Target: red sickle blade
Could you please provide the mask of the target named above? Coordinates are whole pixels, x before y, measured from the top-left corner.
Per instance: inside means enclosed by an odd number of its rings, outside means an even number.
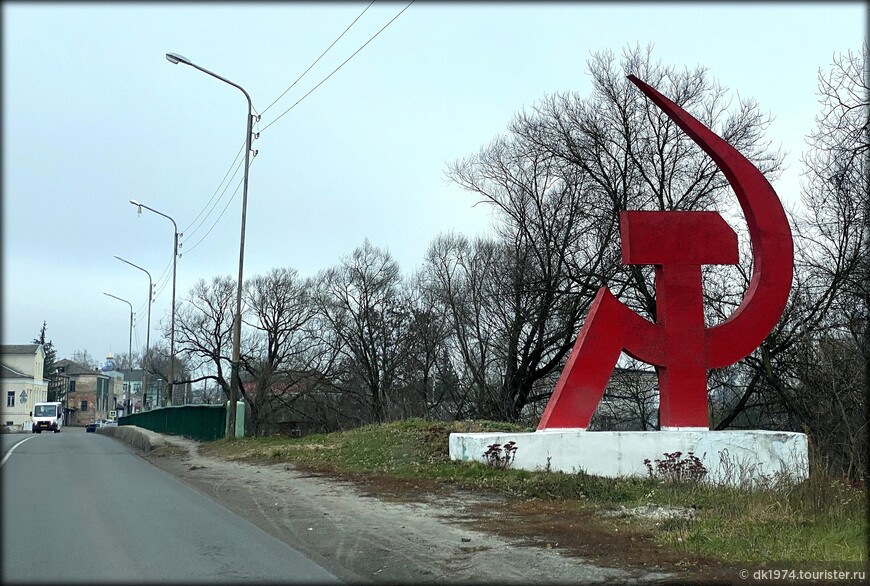
[[[673,102],[633,75],[628,75],[629,79],[680,127],[695,142],[709,155],[726,176],[738,199],[748,225],[753,257],[753,271],[749,287],[740,306],[726,321],[707,330],[707,368],[720,368],[735,363],[749,354],[759,346],[777,323],[787,303],[793,276],[793,241],[788,221],[780,201],[769,182],[757,168],[734,148]]]

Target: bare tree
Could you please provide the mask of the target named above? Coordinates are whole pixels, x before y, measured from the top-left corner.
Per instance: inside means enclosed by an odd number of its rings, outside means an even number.
[[[737,201],[730,193],[727,179],[707,155],[626,78],[631,73],[654,87],[692,114],[746,156],[772,181],[781,170],[782,153],[770,151],[763,134],[770,122],[753,100],[742,100],[733,107],[726,89],[710,78],[705,68],[677,70],[652,61],[652,47],[625,49],[619,65],[611,51],[594,54],[588,64],[593,88],[591,98],[584,98],[575,93],[562,93],[547,97],[531,111],[518,115],[511,130],[570,164],[584,179],[583,210],[600,210],[598,232],[604,240],[602,258],[619,262],[618,216],[623,210],[717,210],[727,216],[738,217]],[[656,310],[652,267],[642,266],[618,266],[616,271],[599,271],[595,278],[602,279],[629,306],[654,321]],[[739,266],[719,270],[720,279],[732,280],[738,278]],[[586,271],[580,270],[575,279],[588,279]],[[718,299],[707,297],[706,304],[716,304]]]
[[[465,400],[450,354],[452,334],[453,330],[450,323],[450,317],[438,297],[438,291],[431,281],[429,272],[423,269],[412,277],[410,287],[407,355],[402,370],[402,378],[407,391],[404,411],[407,416],[421,415],[433,419],[454,419],[462,413]]]
[[[113,361],[115,365],[116,370],[123,371],[131,370],[137,366],[141,361],[141,356],[137,351],[133,351],[132,355],[125,352],[114,355]]]
[[[819,91],[822,110],[816,120],[817,128],[809,137],[810,149],[803,158],[806,182],[802,191],[803,202],[808,211],[801,236],[810,242],[804,265],[812,278],[828,285],[824,298],[828,324],[857,340],[863,338],[866,346],[868,322],[867,308],[870,297],[870,274],[868,267],[870,228],[870,188],[867,181],[870,150],[870,81],[865,76],[867,46],[862,57],[851,52],[836,58],[829,72],[819,74]]]
[[[205,404],[207,405],[224,403],[225,399],[224,393],[220,386],[209,380],[202,380],[200,384],[192,385],[193,404]]]
[[[150,347],[142,359],[143,369],[149,374],[148,389],[143,389],[143,407],[145,403],[146,395],[149,396],[153,387],[155,394],[154,398],[155,404],[150,404],[152,408],[156,407],[157,393],[162,392],[164,404],[183,402],[187,399],[187,391],[191,376],[191,364],[184,356],[176,354],[173,364],[173,373],[176,383],[176,387],[172,395],[169,394],[169,375],[170,353],[169,343],[163,342],[157,342]]]
[[[234,316],[234,306],[236,288],[235,281],[229,277],[215,277],[209,282],[200,279],[190,290],[186,299],[180,305],[176,313],[176,342],[178,355],[186,358],[190,363],[190,371],[206,373],[196,379],[183,381],[190,383],[195,383],[205,379],[213,380],[229,397],[229,382],[232,347],[232,327]]]
[[[496,331],[504,332],[497,349],[502,377],[491,403],[492,415],[516,421],[528,402],[541,399],[531,395],[535,383],[555,368],[571,348],[583,313],[591,302],[600,283],[594,276],[614,272],[614,258],[607,258],[604,253],[616,225],[599,206],[589,205],[592,186],[583,172],[513,128],[510,137],[499,137],[476,155],[455,163],[449,169],[449,177],[496,208],[501,221],[495,226],[500,237],[496,247],[489,247],[482,242],[475,243],[478,270],[486,271],[487,284],[493,289],[485,296],[471,295],[479,302],[478,309],[487,306]],[[473,369],[481,373],[480,363]],[[473,314],[483,317],[477,309]]]
[[[516,420],[528,403],[548,397],[532,393],[536,383],[560,366],[571,346],[584,314],[601,284],[609,286],[627,305],[654,321],[656,308],[652,267],[622,265],[618,230],[619,213],[624,210],[718,210],[728,213],[737,209],[737,199],[729,196],[727,179],[704,152],[625,78],[631,73],[652,84],[697,117],[755,162],[770,177],[776,177],[782,156],[769,152],[763,133],[769,122],[753,101],[742,101],[732,109],[725,89],[711,80],[703,68],[680,71],[653,63],[650,50],[628,49],[618,67],[611,53],[596,54],[589,62],[594,94],[588,99],[573,93],[555,94],[515,118],[506,137],[498,138],[474,156],[453,164],[448,171],[449,177],[496,208],[498,242],[472,244],[443,238],[435,243],[429,258],[451,309],[458,343],[491,415]],[[743,296],[735,287],[707,288],[707,304],[729,304]],[[704,269],[727,282],[739,282],[740,268]]]
[[[757,351],[729,371],[738,384],[730,386],[730,398],[716,427],[761,427],[809,432],[817,462],[832,473],[858,477],[866,470],[867,431],[868,359],[867,333],[870,233],[868,207],[870,200],[867,181],[869,86],[863,75],[865,59],[850,53],[835,59],[831,70],[819,73],[820,115],[808,141],[810,148],[803,158],[805,180],[802,186],[803,211],[793,218],[795,229],[795,279],[790,300],[779,323]]]
[[[399,266],[389,253],[374,246],[367,240],[337,266],[323,272],[319,279],[316,297],[321,340],[327,352],[333,354],[331,378],[342,393],[353,397],[359,406],[366,406],[370,415],[362,420],[383,422],[388,419],[390,402],[400,390],[398,374],[405,355],[407,311],[402,292]]]
[[[654,370],[633,359],[625,359],[624,365],[616,368],[599,406],[590,424],[590,429],[627,430],[645,431],[659,429],[658,412],[659,405],[658,380]]]
[[[251,411],[252,435],[261,435],[266,418],[274,415],[278,407],[297,401],[303,393],[300,383],[306,376],[312,366],[309,361],[316,340],[309,330],[309,325],[315,315],[315,309],[312,299],[312,283],[308,280],[301,280],[293,268],[277,268],[264,275],[253,278],[246,284],[245,298],[249,316],[247,323],[253,330],[250,355],[242,357],[242,367],[254,384],[253,392],[249,392],[241,385],[242,393]]]
[[[793,309],[787,335],[781,340],[785,351],[765,374],[773,404],[791,428],[809,432],[818,460],[830,472],[856,478],[867,472],[867,397],[870,392],[870,348],[868,344],[868,312],[870,308],[870,210],[870,189],[867,182],[870,147],[870,81],[865,76],[867,46],[862,57],[850,52],[835,59],[830,69],[819,73],[820,113],[808,141],[810,149],[803,157],[805,181],[801,192],[805,210],[798,222],[799,251],[797,269],[799,286],[792,297]]]
[[[99,369],[99,363],[91,356],[87,350],[77,350],[72,353],[70,360],[82,366],[84,366],[93,369]]]
[[[455,347],[470,378],[470,389],[477,416],[511,420],[517,420],[527,404],[542,399],[532,394],[535,383],[554,369],[570,349],[582,313],[577,305],[587,300],[578,295],[571,296],[563,273],[546,274],[525,249],[505,242],[479,239],[472,242],[461,236],[442,236],[430,246],[426,262],[432,286],[439,295],[445,314],[449,316]]]

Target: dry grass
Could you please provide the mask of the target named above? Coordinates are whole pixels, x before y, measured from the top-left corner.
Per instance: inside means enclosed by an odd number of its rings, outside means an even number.
[[[447,454],[448,436],[452,431],[527,431],[521,428],[493,422],[432,422],[412,420],[403,422],[369,426],[345,432],[298,438],[249,438],[217,441],[203,446],[205,452],[227,458],[267,463],[288,462],[308,471],[351,479],[371,486],[372,491],[407,499],[424,492],[447,495],[463,489],[489,493],[503,499],[495,517],[482,510],[476,520],[481,526],[502,534],[521,533],[541,545],[562,548],[576,555],[617,557],[642,565],[658,559],[677,566],[706,567],[741,561],[866,561],[867,509],[864,491],[818,474],[799,484],[780,483],[742,488],[717,487],[695,482],[672,483],[643,478],[609,479],[583,474],[502,470],[476,463],[450,462]],[[689,507],[698,512],[692,520],[601,519],[597,513],[603,509],[621,506],[634,507],[649,504]]]

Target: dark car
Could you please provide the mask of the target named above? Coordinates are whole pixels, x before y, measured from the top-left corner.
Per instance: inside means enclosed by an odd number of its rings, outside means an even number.
[[[101,420],[90,423],[86,427],[86,432],[91,433],[95,432],[97,428],[102,426],[102,420]]]
[[[100,419],[86,426],[86,432],[95,432],[96,429],[102,427],[117,426],[117,421],[108,419]]]

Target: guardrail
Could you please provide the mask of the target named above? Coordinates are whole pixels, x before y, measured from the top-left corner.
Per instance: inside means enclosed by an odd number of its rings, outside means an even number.
[[[225,405],[182,405],[176,406],[163,407],[118,418],[119,425],[133,425],[162,434],[179,435],[201,441],[210,441],[223,438],[226,434],[227,409]]]

